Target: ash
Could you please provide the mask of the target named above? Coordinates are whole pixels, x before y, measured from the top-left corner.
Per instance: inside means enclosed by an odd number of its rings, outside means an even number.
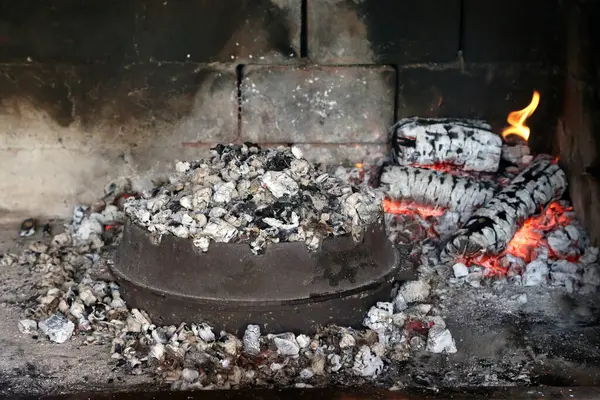
[[[21,254],[4,254],[1,260],[4,267],[16,266],[38,275],[33,302],[26,302],[23,318],[14,329],[28,336],[40,335],[57,344],[78,340],[84,345],[103,345],[106,349],[106,360],[124,374],[152,376],[175,389],[224,389],[246,387],[309,387],[336,384],[354,384],[361,381],[391,386],[391,377],[397,375],[395,364],[407,361],[415,349],[437,353],[454,353],[456,347],[443,319],[427,301],[431,288],[427,282],[413,282],[399,287],[389,301],[375,304],[363,320],[364,330],[335,326],[324,327],[310,336],[288,332],[273,334],[262,333],[260,327],[251,324],[241,336],[214,330],[208,321],[192,321],[175,326],[161,326],[153,322],[143,310],[129,309],[122,298],[120,288],[105,272],[106,260],[120,239],[119,234],[105,238],[106,229],[119,230],[125,214],[112,206],[95,213],[88,207],[79,206],[75,208],[73,220],[64,233],[54,236],[48,243],[34,242]],[[443,333],[429,337],[427,333],[432,325]]]
[[[31,243],[21,254],[6,253],[0,259],[2,269],[19,268],[20,278],[36,282],[32,288],[20,294],[16,303],[23,307],[23,317],[14,327],[15,335],[38,336],[61,347],[73,342],[85,346],[103,346],[106,363],[123,376],[147,376],[176,389],[226,389],[250,387],[313,387],[370,384],[389,388],[457,386],[513,386],[539,383],[540,370],[551,370],[560,377],[561,369],[570,370],[576,354],[586,354],[586,362],[600,361],[598,335],[578,328],[593,321],[596,288],[600,285],[598,250],[588,245],[587,235],[575,221],[545,230],[534,261],[507,254],[501,262],[510,264],[505,275],[490,276],[485,266],[441,263],[439,255],[444,240],[439,224],[445,222],[448,234],[458,227],[451,217],[426,218],[416,215],[385,215],[389,238],[401,248],[411,247],[411,256],[418,260],[420,279],[410,282],[398,282],[388,301],[375,304],[364,317],[362,330],[329,325],[308,336],[298,332],[266,333],[253,324],[238,336],[214,330],[209,321],[188,321],[177,326],[163,326],[151,320],[143,310],[129,308],[121,296],[121,289],[106,271],[106,265],[120,239],[121,227],[128,215],[159,234],[175,234],[185,227],[190,239],[240,241],[250,230],[272,242],[278,237],[270,229],[286,232],[285,240],[296,240],[302,229],[308,233],[315,217],[328,234],[352,233],[352,226],[363,226],[379,210],[364,211],[352,196],[382,196],[370,187],[374,168],[339,168],[330,174],[321,173],[286,149],[263,150],[240,147],[219,147],[209,164],[177,163],[177,173],[151,196],[122,203],[130,194],[129,183],[110,184],[101,203],[76,207],[65,231],[43,241]],[[264,166],[231,181],[231,172],[241,165],[249,166],[258,159]],[[322,199],[329,218],[323,222],[314,199]],[[246,225],[236,227],[228,216],[242,217],[248,215]],[[192,223],[183,224],[185,214],[203,228],[191,233]],[[235,235],[224,234],[220,226],[234,226]],[[250,201],[256,205],[245,211],[238,207]],[[293,165],[305,165],[299,175]],[[293,202],[295,197],[303,199],[308,205]],[[257,252],[263,247],[249,242]],[[250,193],[240,196],[244,185]],[[271,221],[267,228],[258,221]]]
[[[276,241],[275,228],[288,234],[285,240],[295,240],[303,232],[319,231],[325,234],[351,234],[380,215],[380,206],[373,207],[365,196],[382,196],[362,183],[365,174],[339,169],[331,174],[322,173],[287,149],[261,150],[241,147],[220,147],[209,164],[177,165],[178,173],[151,196],[123,202],[123,198],[132,197],[129,184],[109,185],[104,199],[95,205],[75,207],[71,222],[63,227],[65,231],[43,241],[33,242],[20,254],[5,253],[1,259],[2,268],[17,268],[36,282],[35,286],[18,302],[24,309],[22,318],[13,330],[23,335],[43,338],[60,346],[74,341],[85,346],[105,346],[106,361],[123,374],[152,377],[176,389],[221,389],[247,387],[305,387],[354,384],[361,382],[391,386],[399,371],[397,365],[408,360],[413,352],[456,353],[455,343],[441,316],[428,301],[430,287],[427,283],[398,286],[387,302],[376,303],[365,317],[362,330],[329,325],[310,335],[289,332],[263,333],[258,326],[250,325],[240,336],[214,330],[209,321],[189,321],[176,326],[162,326],[151,320],[143,310],[129,308],[121,296],[121,289],[108,273],[107,264],[121,237],[122,225],[130,214],[134,219],[147,212],[153,217],[146,218],[148,228],[160,230],[152,220],[156,215],[168,215],[163,222],[174,231],[184,226],[169,223],[186,214],[198,222],[201,210],[210,215],[200,233],[191,234],[194,240],[205,237],[209,224],[230,224],[230,216],[249,220],[230,238],[237,241],[250,231],[264,232],[266,241]],[[254,172],[239,176],[236,185],[222,178],[244,164]],[[191,208],[171,210],[172,204],[183,204],[190,196]],[[219,206],[225,211],[220,217],[211,216]],[[248,184],[248,193],[241,197],[239,188]],[[240,207],[247,202],[256,204],[244,212]],[[429,337],[428,330],[434,326],[441,331]],[[269,170],[251,167],[252,163],[268,166]],[[216,233],[210,240],[225,240]]]
[[[316,250],[324,237],[351,234],[358,239],[362,230],[382,216],[381,195],[367,186],[358,187],[318,169],[303,158],[299,149],[283,147],[272,149],[262,149],[256,145],[248,143],[243,145],[219,145],[213,149],[211,158],[194,162],[178,162],[169,181],[138,199],[131,199],[125,206],[125,212],[137,224],[144,227],[160,241],[161,235],[170,234],[193,241],[194,245],[203,252],[208,251],[210,242],[233,243],[247,243],[255,254],[262,253],[268,243],[287,242],[305,242],[309,250]]]

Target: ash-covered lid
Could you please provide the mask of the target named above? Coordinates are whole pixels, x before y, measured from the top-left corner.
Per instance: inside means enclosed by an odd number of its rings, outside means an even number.
[[[210,158],[193,162],[176,162],[176,169],[167,182],[139,199],[131,199],[125,206],[125,210],[135,224],[149,231],[157,243],[167,234],[190,240],[200,250],[209,252],[210,242],[248,244],[254,254],[261,254],[268,243],[291,242],[304,242],[310,250],[317,250],[325,237],[350,234],[357,239],[365,227],[375,222],[382,216],[381,193],[370,189],[367,185],[355,186],[323,171],[302,158],[301,152],[296,147],[283,147],[264,149],[251,143],[240,145],[219,145],[212,149]]]

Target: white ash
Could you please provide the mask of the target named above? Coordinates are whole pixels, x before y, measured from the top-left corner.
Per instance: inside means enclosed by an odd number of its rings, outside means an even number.
[[[39,323],[39,328],[41,332],[48,336],[51,341],[58,343],[63,343],[67,341],[72,335],[75,328],[75,325],[64,316],[60,313],[56,313],[56,314],[45,320]]]
[[[21,333],[28,334],[33,334],[37,332],[38,325],[36,321],[35,320],[27,319],[23,319],[25,320],[20,320],[18,324],[18,328]]]
[[[521,166],[524,165],[528,165],[531,161],[531,154],[529,146],[526,144],[516,144],[518,145],[502,144],[502,159],[510,163]]]
[[[297,182],[290,176],[284,172],[272,171],[267,171],[262,177],[261,181],[272,194],[277,198],[285,196],[293,196],[297,194],[299,190],[299,186]]]
[[[541,285],[546,283],[548,278],[549,270],[548,266],[546,262],[541,260],[536,260],[526,265],[524,274],[523,275],[523,286],[534,286]]]
[[[523,171],[488,202],[481,208],[474,212],[462,228],[458,230],[448,242],[443,251],[442,255],[444,259],[449,261],[461,256],[470,256],[485,252],[493,254],[498,254],[505,249],[519,227],[519,223],[531,216],[554,200],[560,198],[566,189],[567,185],[566,175],[555,162],[544,157],[540,157]]]
[[[466,277],[469,273],[468,267],[465,264],[461,263],[457,263],[452,266],[453,272],[455,277],[458,278]]]
[[[573,293],[580,285],[582,277],[580,265],[564,260],[558,260],[553,262],[549,265],[550,275],[550,280],[553,285],[562,286],[565,288],[568,293]]]
[[[449,330],[443,327],[435,325],[429,329],[426,348],[428,352],[436,353],[440,353],[445,352],[450,354],[458,352],[453,338]]]
[[[408,306],[407,302],[402,293],[397,293],[394,298],[393,301],[393,307],[396,312],[401,312],[407,309],[409,307]]]
[[[171,326],[156,326],[143,310],[128,309],[121,297],[119,286],[112,282],[104,282],[91,278],[90,272],[99,261],[98,251],[81,243],[74,248],[71,236],[67,234],[51,241],[62,245],[50,245],[45,251],[58,259],[57,277],[40,283],[42,291],[37,309],[31,315],[53,315],[55,308],[63,308],[67,319],[85,335],[85,344],[110,344],[110,352],[107,356],[131,374],[155,374],[162,382],[170,382],[175,389],[214,388],[231,388],[240,385],[260,385],[262,381],[283,375],[290,378],[279,381],[280,386],[294,386],[298,377],[310,382],[323,375],[328,380],[334,374],[345,379],[377,379],[388,362],[406,360],[410,355],[410,337],[405,328],[411,318],[418,318],[428,323],[432,306],[413,303],[409,314],[394,311],[391,303],[377,303],[378,307],[390,313],[389,327],[382,336],[369,329],[360,331],[332,326],[324,328],[312,336],[283,333],[259,338],[259,347],[254,340],[254,352],[258,347],[262,350],[257,356],[267,358],[268,369],[241,361],[248,359],[241,352],[243,347],[249,349],[248,340],[241,340],[227,333],[220,333],[218,341],[211,326],[206,323]],[[35,257],[23,257],[23,261],[37,263],[41,255],[28,249]],[[259,329],[251,327],[246,331],[258,333]],[[42,250],[44,246],[31,246],[37,250]],[[413,293],[414,289],[404,291]]]
[[[393,314],[393,307],[392,303],[379,302],[369,310],[363,322],[364,326],[376,332],[379,336],[379,340],[387,343],[389,337],[393,331],[393,322],[392,318]]]
[[[298,344],[301,349],[304,349],[309,346],[311,340],[307,335],[301,334],[296,337],[296,340]]]
[[[295,356],[299,354],[300,348],[293,333],[284,333],[277,335],[270,335],[276,347],[279,354],[286,356]]]
[[[352,370],[358,376],[374,378],[378,376],[383,370],[384,365],[382,359],[378,356],[372,353],[370,347],[363,345],[356,356]]]
[[[481,281],[484,277],[484,275],[483,271],[479,270],[475,270],[471,272],[466,276],[465,281],[467,283],[471,286],[475,288],[477,288],[481,287]]]
[[[189,368],[184,368],[181,374],[181,377],[183,380],[191,383],[198,379],[200,374],[197,370]]]
[[[574,225],[570,224],[562,228],[562,227],[553,231],[548,235],[547,240],[549,246],[553,253],[562,257],[562,258],[573,257],[577,256],[579,252],[578,251],[579,231]]]
[[[257,325],[248,325],[244,334],[243,339],[244,351],[249,354],[254,355],[260,353],[260,327]]]
[[[517,297],[517,301],[521,304],[525,304],[529,301],[528,300],[527,294],[523,293]]]
[[[415,118],[403,118],[392,127],[392,150],[395,162],[400,165],[424,165],[449,164],[466,171],[481,171],[496,172],[499,165],[501,154],[502,139],[491,131],[491,126],[482,121],[465,119],[433,118]]]
[[[125,205],[126,214],[137,224],[158,235],[169,234],[191,240],[194,245],[203,251],[209,251],[210,242],[233,243],[248,243],[254,253],[261,253],[269,243],[296,241],[305,242],[309,250],[317,249],[324,237],[349,234],[358,239],[362,230],[382,217],[382,194],[364,185],[358,186],[343,181],[316,168],[289,148],[261,149],[256,145],[218,145],[212,152],[212,156],[208,159],[188,163],[184,166],[179,162],[169,181],[139,199],[130,198]]]
[[[493,197],[497,186],[492,182],[466,177],[459,177],[433,170],[404,166],[386,166],[383,171],[381,178],[382,188],[391,199],[411,200],[421,205],[431,205],[454,211],[463,214],[468,214],[484,205]]]
[[[429,287],[428,293],[418,296],[423,301],[430,299],[432,304],[407,303],[403,294],[394,298],[391,312],[388,304],[377,304],[391,315],[389,324],[399,337],[382,338],[371,329],[355,330],[328,326],[312,336],[285,334],[287,344],[296,342],[298,354],[287,356],[280,354],[272,337],[263,341],[260,356],[266,365],[248,363],[249,358],[241,352],[243,340],[222,333],[217,341],[211,326],[194,323],[177,326],[156,326],[139,310],[127,310],[116,284],[93,280],[87,273],[98,261],[99,250],[91,248],[91,243],[74,246],[70,228],[66,235],[54,238],[48,248],[34,247],[40,254],[28,249],[26,257],[3,257],[2,260],[9,259],[42,269],[47,261],[39,260],[49,254],[55,267],[52,278],[44,279],[38,305],[28,316],[38,321],[55,312],[56,303],[63,303],[68,307],[65,315],[77,325],[80,320],[67,312],[69,307],[80,317],[87,319],[92,328],[84,333],[87,343],[114,343],[111,356],[116,361],[123,362],[123,370],[133,374],[155,374],[162,382],[170,382],[176,389],[191,389],[234,388],[250,385],[259,385],[277,378],[277,386],[294,386],[300,376],[307,377],[305,382],[315,383],[322,369],[327,379],[351,376],[370,378],[380,370],[396,361],[406,360],[412,352],[426,349],[429,336],[447,338],[445,324],[436,310],[439,305],[430,294],[438,289],[427,281],[416,286]],[[597,279],[597,252],[590,248],[585,251],[579,262],[582,276],[588,274],[590,283]],[[437,256],[423,254],[420,271],[434,270],[440,265]],[[423,325],[432,327],[425,334],[411,331],[415,319]],[[438,341],[427,350],[443,348],[442,352],[451,353],[451,346],[440,346],[448,341]],[[91,307],[85,306],[84,298],[90,303],[89,290],[97,301]],[[131,323],[138,332],[127,332],[129,316]],[[397,292],[411,293],[410,286]],[[101,303],[105,305],[104,315],[98,308]],[[97,315],[104,319],[95,320],[91,315]],[[437,243],[425,245],[435,249]],[[549,271],[545,279],[551,280]],[[192,371],[199,371],[197,378]]]
[[[354,347],[356,344],[356,339],[350,334],[345,332],[340,340],[339,345],[341,349]]]
[[[429,296],[431,288],[427,282],[423,280],[417,280],[408,282],[401,287],[398,294],[402,296],[407,303],[411,303],[423,301]]]

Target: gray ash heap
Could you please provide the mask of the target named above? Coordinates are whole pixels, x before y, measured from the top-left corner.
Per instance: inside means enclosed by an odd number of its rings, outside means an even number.
[[[378,220],[383,215],[381,194],[364,185],[353,185],[323,171],[303,158],[299,149],[294,147],[283,147],[263,149],[254,144],[248,143],[240,145],[219,145],[212,149],[210,158],[194,162],[176,162],[176,172],[169,177],[169,181],[138,199],[130,199],[125,205],[125,211],[135,223],[147,229],[158,242],[165,233],[192,240],[195,247],[207,252],[211,241],[229,243],[248,243],[255,254],[263,252],[268,243],[287,242],[305,242],[309,250],[316,250],[324,237],[351,234],[357,240],[364,228]]]

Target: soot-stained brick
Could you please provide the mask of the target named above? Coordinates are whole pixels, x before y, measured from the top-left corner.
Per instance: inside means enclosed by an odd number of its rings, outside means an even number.
[[[242,98],[242,139],[259,143],[386,143],[388,130],[393,120],[394,108],[395,70],[387,67],[264,67],[245,67],[241,90]]]
[[[398,118],[414,116],[435,117],[460,117],[485,119],[491,124],[495,132],[501,132],[508,124],[505,120],[511,111],[522,109],[530,103],[534,89],[541,93],[541,98],[538,108],[528,120],[528,124],[531,128],[530,145],[535,150],[550,152],[551,138],[555,131],[561,104],[562,77],[550,70],[533,66],[511,65],[507,66],[467,66],[463,72],[457,68],[438,69],[425,67],[400,69],[398,73]]]
[[[25,101],[34,109],[43,111],[55,122],[60,126],[66,127],[74,123],[74,105],[70,95],[69,83],[70,69],[48,66],[30,65],[17,67],[13,66],[6,66],[0,67],[0,91],[2,95],[3,105],[0,109],[0,114],[15,114],[14,110],[19,109],[15,105],[20,101]]]
[[[133,1],[110,0],[103,1],[63,0],[22,1],[0,0],[0,62],[21,62],[29,59],[39,62],[67,62],[72,63],[121,62],[135,54],[134,41],[134,23],[135,5]]]
[[[135,43],[138,58],[145,60],[150,59],[176,61],[257,63],[294,60],[300,56],[301,0],[224,0],[216,1],[208,0],[186,1],[148,1],[139,0],[135,21]]]
[[[558,62],[562,49],[559,45],[559,40],[565,29],[562,8],[560,0],[531,0],[527,1],[517,0],[464,0],[463,35],[462,40],[464,57],[467,62],[546,62],[553,63]]]
[[[182,62],[189,61],[205,63],[212,62],[284,62],[298,58],[300,51],[301,0],[212,0],[181,1],[111,0],[101,1],[67,0],[18,1],[0,0],[0,62],[21,62],[29,59],[39,62],[96,63],[114,63],[159,61]]]
[[[460,25],[460,0],[365,0],[361,1],[349,0],[308,0],[308,57],[318,63],[343,64],[357,64],[382,63],[399,64],[421,62],[441,62],[455,60],[458,54]]]
[[[152,145],[163,146],[181,145],[187,143],[214,143],[234,140],[237,136],[237,98],[236,77],[234,69],[182,64],[139,64],[131,66],[101,65],[61,65],[36,64],[32,65],[12,65],[0,67],[0,89],[3,101],[0,105],[0,115],[20,116],[22,125],[28,123],[28,119],[38,119],[37,114],[46,116],[60,127],[75,127],[69,133],[76,140],[88,143],[106,143],[112,145],[116,142],[142,146]],[[59,140],[69,148],[69,139],[64,137]],[[48,138],[38,137],[39,143],[46,143]]]

